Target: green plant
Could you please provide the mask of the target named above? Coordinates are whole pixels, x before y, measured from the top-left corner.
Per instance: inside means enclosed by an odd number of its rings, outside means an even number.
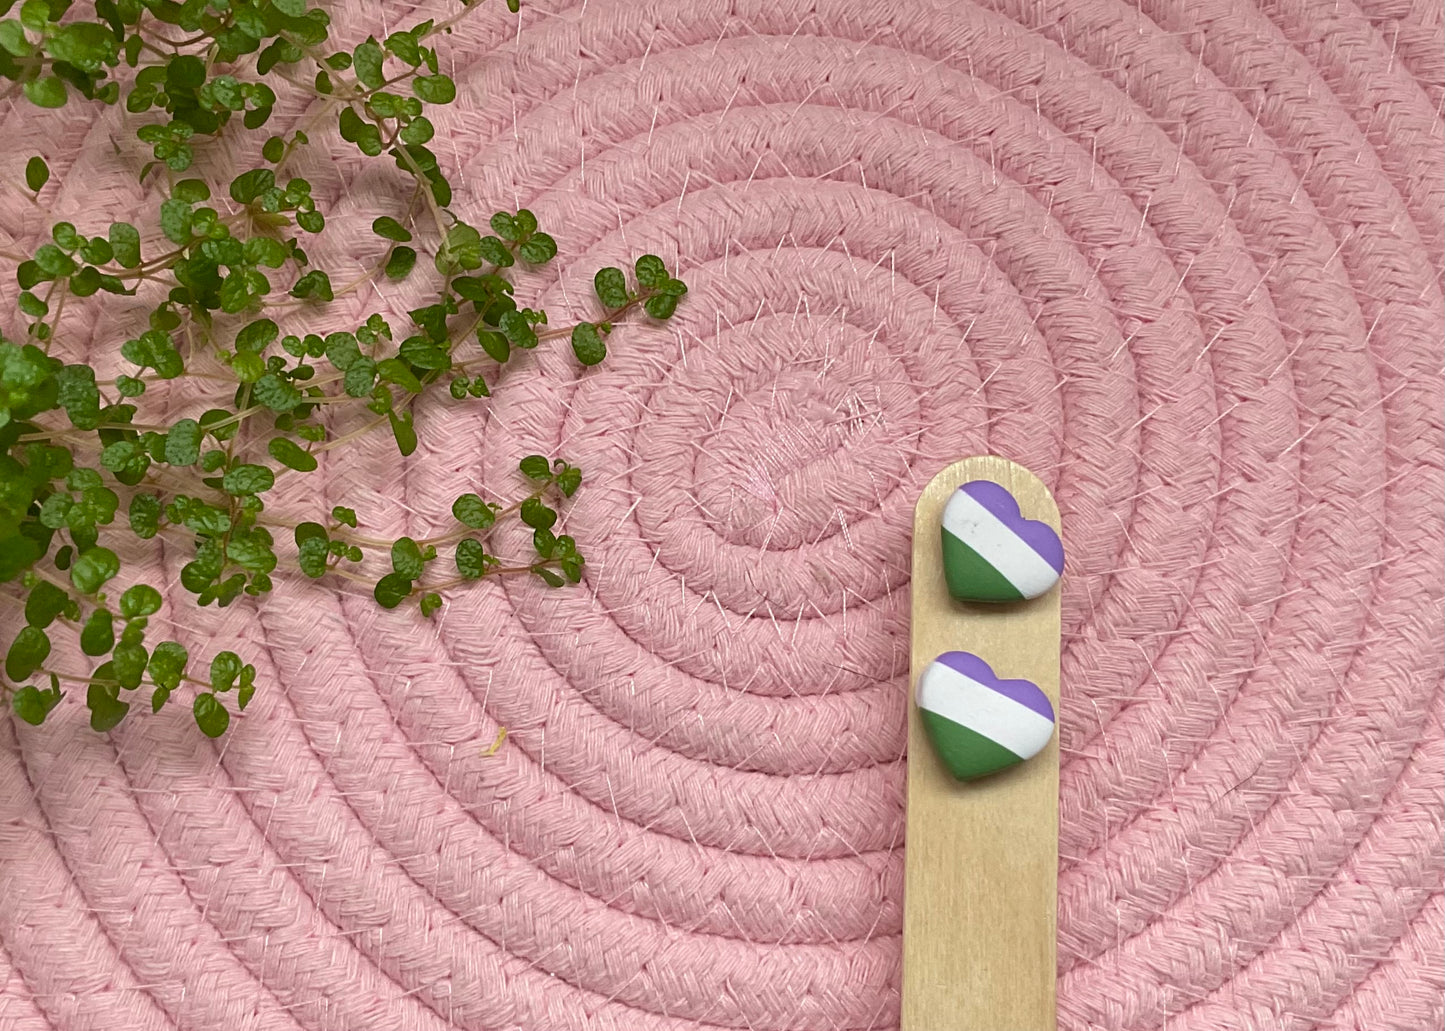
[[[633,314],[669,319],[687,288],[653,255],[636,260],[631,284],[621,268],[604,268],[594,278],[601,318],[554,330],[545,312],[517,305],[508,270],[551,262],[558,246],[529,210],[497,212],[479,229],[453,208],[452,187],[429,144],[435,131],[426,111],[454,100],[457,86],[441,69],[433,43],[471,10],[334,49],[328,14],[299,0],[94,0],[87,21],[62,0],[0,0],[0,78],[40,108],[59,107],[76,97],[115,105],[145,119],[135,133],[152,155],[139,174],[168,184],[154,218],[169,246],[143,252],[141,228],[126,221],[88,229],[60,222],[32,256],[14,256],[25,337],[0,338],[0,574],[26,623],[7,648],[1,685],[19,718],[37,725],[63,699],[62,682],[84,683],[92,727],[103,732],[121,722],[142,685],[155,712],[178,690],[189,693],[196,725],[208,736],[222,735],[233,717],[223,695],[244,711],[256,688],[256,668],[224,650],[201,669],[178,641],[148,641],[147,622],[162,606],[162,592],[143,582],[117,590],[123,571],[113,537],[127,531],[143,541],[173,540],[190,550],[179,581],[202,607],[270,593],[278,570],[362,582],[387,609],[414,602],[425,617],[441,608],[444,592],[486,577],[525,573],[555,587],[580,580],[584,561],[572,536],[554,533],[558,504],[579,489],[583,473],[565,460],[532,455],[519,462],[529,492],[506,507],[465,493],[452,506],[459,529],[430,539],[380,540],[360,534],[358,513],[342,506],[296,526],[270,518],[265,498],[280,477],[315,471],[319,454],[373,431],[389,432],[403,456],[417,449],[414,405],[443,383],[454,404],[490,397],[486,375],[521,350],[566,337],[583,366],[603,361],[614,325]],[[364,156],[390,160],[405,184],[394,214],[373,222],[385,254],[364,276],[339,287],[308,259],[302,241],[327,225],[307,179],[284,174],[293,154],[329,119]],[[420,252],[428,252],[439,283],[434,301],[410,311],[408,328],[399,331],[378,314],[325,335],[285,333],[283,321],[291,306],[321,306],[369,281],[401,280],[413,273]],[[118,347],[130,370],[104,383],[92,363],[63,361],[50,353],[63,335],[65,302],[103,292],[143,298],[149,327]],[[199,149],[236,126],[262,131],[278,100],[278,88],[310,96],[313,107],[295,129],[266,136],[256,167],[243,168],[219,189],[191,170]],[[223,387],[207,406],[170,424],[140,420],[144,401],[183,376]],[[488,533],[510,517],[532,529],[532,554],[508,561],[488,550]],[[75,632],[82,652],[101,661],[93,671],[71,674],[47,666],[54,632]],[[38,155],[26,164],[25,189],[37,195],[50,176]],[[373,581],[358,564],[379,551],[391,570]],[[436,572],[442,549],[450,549],[449,573]],[[338,434],[346,418],[363,424]]]

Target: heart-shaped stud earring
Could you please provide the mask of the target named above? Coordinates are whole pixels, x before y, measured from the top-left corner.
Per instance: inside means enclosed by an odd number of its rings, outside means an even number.
[[[1023,762],[1043,749],[1054,732],[1055,714],[1049,699],[1035,683],[1023,679],[1001,680],[984,660],[968,652],[952,651],[939,656],[924,670],[917,685],[916,700],[929,738],[937,754],[956,779],[974,780]]]
[[[1033,599],[1045,594],[1059,580],[1064,567],[1064,549],[1058,534],[1045,523],[1023,518],[1015,497],[1004,487],[994,481],[979,479],[963,484],[949,500],[942,515],[942,554],[946,582],[951,596],[964,601],[1005,602]]]

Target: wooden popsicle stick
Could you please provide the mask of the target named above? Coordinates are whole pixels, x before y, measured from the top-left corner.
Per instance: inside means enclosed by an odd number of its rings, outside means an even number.
[[[925,488],[916,507],[913,544],[910,690],[901,1031],[1056,1031],[1056,888],[1058,845],[1058,733],[1041,752],[1021,764],[974,782],[955,781],[934,753],[912,696],[922,671],[944,651],[970,651],[990,664],[1000,678],[1025,678],[1040,686],[1058,713],[1060,648],[1059,585],[1034,600],[1004,605],[968,604],[950,598],[943,574],[940,527],[943,508],[958,487],[969,480],[990,479],[1011,490],[1024,516],[1060,530],[1059,512],[1047,488],[1031,472],[1001,457],[984,456],[965,459],[942,470]]]

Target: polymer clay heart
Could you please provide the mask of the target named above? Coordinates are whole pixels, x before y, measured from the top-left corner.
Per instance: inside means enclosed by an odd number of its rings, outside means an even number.
[[[1054,732],[1055,714],[1048,698],[1036,684],[1025,679],[1001,680],[984,660],[970,653],[955,650],[942,654],[923,671],[916,688],[916,700],[928,735],[937,754],[956,779],[969,780],[980,778],[1025,761],[1043,749]]]
[[[987,480],[973,480],[959,487],[945,507],[942,519],[942,552],[945,577],[950,594],[961,601],[1007,602],[1037,598],[1047,592],[1060,578],[1064,565],[1064,549],[1058,534],[1048,524],[1024,518],[1013,495],[1000,484]]]

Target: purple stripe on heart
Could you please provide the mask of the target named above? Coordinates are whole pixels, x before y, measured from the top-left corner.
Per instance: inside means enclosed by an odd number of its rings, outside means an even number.
[[[1038,713],[1051,721],[1055,720],[1055,714],[1048,700],[1030,680],[1006,680],[998,678],[986,662],[971,653],[952,651],[940,655],[936,661],[958,672],[972,680]]]
[[[976,480],[963,485],[961,489],[997,518],[1062,575],[1064,567],[1064,555],[1061,540],[1046,523],[1023,519],[1016,499],[1006,488],[992,481]]]

